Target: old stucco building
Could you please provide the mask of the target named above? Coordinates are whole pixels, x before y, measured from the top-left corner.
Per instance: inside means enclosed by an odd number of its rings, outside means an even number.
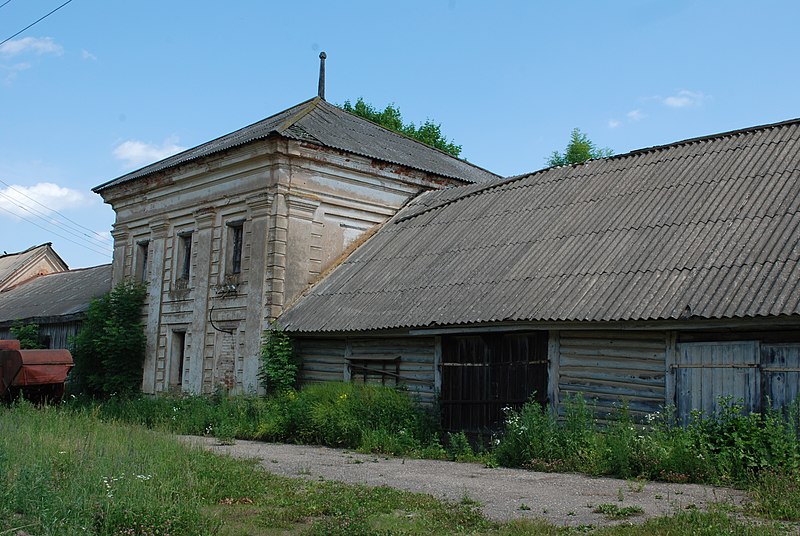
[[[113,282],[132,276],[148,283],[149,292],[146,315],[147,347],[142,386],[145,393],[177,389],[198,393],[223,387],[243,393],[257,390],[258,357],[262,331],[307,287],[367,231],[387,220],[418,193],[447,186],[483,182],[498,178],[494,174],[348,113],[317,97],[242,129],[110,181],[93,189],[117,212],[114,228]]]

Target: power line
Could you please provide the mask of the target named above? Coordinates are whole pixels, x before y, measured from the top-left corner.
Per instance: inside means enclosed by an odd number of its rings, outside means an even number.
[[[32,27],[48,17],[68,4],[73,0],[67,0],[67,1],[40,18],[1,42],[0,41],[0,46],[1,46],[15,37],[19,35]]]
[[[0,198],[5,198],[19,208],[37,218],[41,219],[47,224],[66,232],[77,238],[86,242],[92,246],[107,249],[110,254],[112,248],[102,241],[99,237],[77,232],[67,226],[62,222],[35,208],[28,206],[16,199],[1,191],[0,192]],[[96,241],[94,242],[85,239],[84,235]]]
[[[99,254],[104,255],[108,255],[108,252],[99,251],[83,243],[77,242],[69,238],[47,229],[39,224],[9,210],[1,206],[0,205],[0,210],[1,210],[30,223],[54,235],[73,243],[93,252]]]
[[[4,7],[6,5],[12,1],[13,0],[6,0],[4,3],[0,4],[0,8]]]
[[[0,179],[0,184],[4,185],[9,189],[32,201],[38,205],[60,216],[72,224],[73,227],[81,234],[95,240],[99,240],[96,235],[96,231],[80,224],[76,222],[60,212],[50,207],[48,207],[25,193],[15,188],[11,185]],[[15,202],[19,202],[7,195],[5,196]],[[85,234],[84,230],[92,234]],[[45,215],[49,217],[49,213]]]

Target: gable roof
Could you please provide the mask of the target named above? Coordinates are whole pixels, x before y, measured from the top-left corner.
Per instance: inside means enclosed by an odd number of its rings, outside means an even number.
[[[13,288],[0,292],[0,323],[10,323],[17,320],[75,315],[86,311],[92,299],[107,293],[111,287],[111,264],[42,275]]]
[[[800,119],[674,143],[567,167],[557,167],[484,185],[467,186],[427,193],[390,220],[381,230],[280,317],[290,331],[348,331],[509,321],[598,321],[750,317],[800,314]]]
[[[0,255],[0,291],[42,273],[67,270],[68,266],[52,247],[52,243],[48,242],[28,249],[21,252]]]
[[[390,130],[341,109],[320,98],[316,97],[241,129],[196,147],[169,157],[96,187],[92,190],[98,193],[108,188],[204,157],[274,135],[305,141],[348,152],[470,183],[484,182],[499,178],[495,174],[403,135]]]

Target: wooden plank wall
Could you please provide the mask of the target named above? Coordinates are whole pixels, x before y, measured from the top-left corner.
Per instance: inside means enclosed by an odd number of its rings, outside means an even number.
[[[435,341],[434,337],[400,337],[366,338],[295,338],[295,352],[302,362],[301,375],[301,382],[342,381],[348,376],[344,368],[347,359],[359,360],[400,358],[399,384],[405,387],[416,399],[425,404],[433,404],[435,400],[434,375],[434,361]]]
[[[586,400],[594,403],[599,416],[609,413],[626,401],[633,417],[639,419],[650,413],[658,412],[663,406],[665,398],[665,361],[667,341],[667,334],[663,331],[564,331],[559,332],[559,410],[563,415],[563,405],[566,398],[582,393]]]

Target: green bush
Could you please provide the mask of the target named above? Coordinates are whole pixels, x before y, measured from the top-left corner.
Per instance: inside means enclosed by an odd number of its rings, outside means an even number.
[[[264,334],[261,351],[261,363],[259,373],[259,378],[268,393],[272,394],[287,391],[293,389],[297,383],[298,366],[295,358],[291,338],[274,323]]]
[[[719,411],[712,415],[692,414],[687,427],[678,426],[673,407],[649,416],[646,424],[635,424],[625,404],[615,411],[604,429],[597,426],[591,410],[580,395],[566,401],[564,419],[558,420],[550,409],[533,402],[527,403],[519,410],[508,410],[504,432],[494,452],[500,465],[550,471],[566,470],[628,478],[638,477],[675,482],[703,482],[744,485],[756,474],[770,468],[785,474],[796,474],[800,468],[800,447],[795,420],[797,403],[787,410],[787,418],[779,410],[747,414],[741,404],[725,399],[721,400]]]
[[[403,392],[387,387],[337,382],[309,384],[299,391],[289,390],[281,391],[265,398],[219,394],[213,396],[173,395],[127,399],[113,397],[97,405],[86,399],[76,399],[69,404],[78,410],[88,405],[105,420],[117,420],[181,434],[206,435],[228,441],[233,438],[291,442],[351,448],[374,453],[402,455],[425,451],[434,457],[442,458],[442,451],[438,441],[438,424],[434,418]]]
[[[125,280],[116,285],[109,293],[91,302],[81,329],[72,342],[72,353],[76,363],[69,380],[76,391],[95,397],[107,398],[113,395],[130,396],[140,391],[146,339],[141,319],[141,313],[146,297],[146,288],[143,284],[130,280]]]

